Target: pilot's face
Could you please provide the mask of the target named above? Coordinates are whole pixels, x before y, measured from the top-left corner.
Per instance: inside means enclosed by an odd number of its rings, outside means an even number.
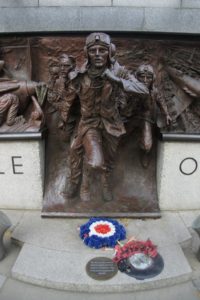
[[[145,86],[149,89],[151,86],[153,82],[153,74],[148,72],[140,72],[137,74],[137,78],[140,82],[144,83]]]
[[[88,54],[89,60],[91,65],[97,68],[102,68],[106,66],[108,61],[109,54],[109,50],[105,47],[101,45],[93,45],[95,46],[91,46],[88,50]]]
[[[69,59],[65,58],[66,59],[61,59],[60,62],[60,72],[63,77],[67,77],[67,76],[72,69],[73,66],[72,65],[71,61]]]

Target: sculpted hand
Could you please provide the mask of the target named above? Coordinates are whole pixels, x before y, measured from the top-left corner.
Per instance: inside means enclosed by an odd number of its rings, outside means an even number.
[[[170,125],[170,124],[172,121],[171,117],[168,115],[170,114],[166,115],[166,124],[169,125]]]
[[[102,77],[106,77],[110,82],[113,82],[120,83],[120,78],[116,77],[113,72],[108,69],[106,69],[102,75]]]

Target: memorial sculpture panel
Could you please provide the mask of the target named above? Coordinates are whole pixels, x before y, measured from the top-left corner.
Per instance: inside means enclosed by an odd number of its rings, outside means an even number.
[[[199,55],[198,42],[178,40],[176,41],[152,39],[136,39],[131,36],[114,36],[112,40],[108,34],[96,32],[85,36],[70,35],[8,38],[1,38],[0,59],[0,132],[21,132],[38,131],[45,127],[47,128],[45,185],[43,211],[43,216],[78,216],[101,215],[119,216],[148,215],[159,213],[156,186],[156,148],[157,132],[177,133],[199,133],[200,120]]]

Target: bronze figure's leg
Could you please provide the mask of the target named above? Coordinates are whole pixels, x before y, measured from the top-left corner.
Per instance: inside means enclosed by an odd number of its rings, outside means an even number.
[[[104,131],[103,134],[104,144],[103,142],[104,147],[105,159],[105,168],[102,172],[102,189],[103,197],[104,201],[112,201],[113,197],[112,192],[111,177],[115,162],[115,159],[119,142],[119,138],[111,135]]]
[[[80,197],[81,201],[87,202],[85,201],[90,201],[90,192],[91,176],[92,175],[91,168],[90,170],[85,162],[83,164],[82,176],[82,180],[80,190]]]
[[[5,123],[9,126],[13,125],[15,123],[17,114],[19,107],[19,99],[16,95],[12,94],[7,94],[0,97],[0,125],[2,125],[5,120],[7,122]]]
[[[78,187],[79,185],[82,172],[83,151],[82,142],[82,141],[78,135],[73,141],[70,148],[70,168],[71,172],[67,189],[67,196],[70,197],[70,198],[75,196],[78,190]]]
[[[150,152],[152,148],[153,143],[152,132],[152,124],[148,121],[145,120],[143,124],[141,140],[140,141],[140,147],[142,151],[141,154],[141,163],[144,168],[146,168],[149,166],[150,160]]]
[[[80,197],[82,201],[89,201],[90,199],[90,182],[92,174],[94,170],[101,170],[104,166],[104,160],[102,148],[102,140],[101,135],[99,130],[95,129],[89,129],[86,133],[83,139],[83,145],[85,153],[84,165],[83,170],[82,181],[80,191]]]
[[[9,126],[13,125],[16,121],[16,117],[18,112],[19,106],[19,98],[15,95],[13,94],[9,94],[11,102],[11,104],[8,110],[6,121],[6,124]]]
[[[101,131],[97,129],[91,128],[93,129],[89,129],[84,136],[83,141],[83,145],[85,153],[85,157],[87,165],[90,167],[88,168],[97,169],[102,169],[104,165],[104,158],[102,146],[102,142]]]

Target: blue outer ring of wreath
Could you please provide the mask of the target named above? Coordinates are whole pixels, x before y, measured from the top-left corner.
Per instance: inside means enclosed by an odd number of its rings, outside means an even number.
[[[180,172],[185,175],[191,175],[196,172],[198,165],[197,160],[192,157],[188,157],[184,159],[183,159],[180,164],[179,167]],[[187,160],[189,159],[191,160],[195,163],[195,167],[193,171],[189,173],[184,172],[182,169],[182,164]]]

